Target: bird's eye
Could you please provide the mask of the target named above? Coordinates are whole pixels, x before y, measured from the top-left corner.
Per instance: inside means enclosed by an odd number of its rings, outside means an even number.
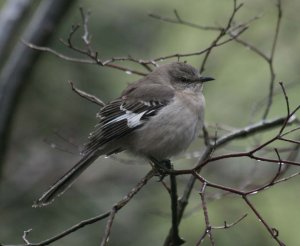
[[[189,82],[190,80],[188,78],[184,77],[180,77],[180,80],[183,82]]]

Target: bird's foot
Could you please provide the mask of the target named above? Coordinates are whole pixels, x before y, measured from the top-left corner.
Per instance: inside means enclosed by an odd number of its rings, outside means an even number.
[[[170,160],[167,159],[159,161],[154,158],[150,158],[152,162],[154,165],[153,167],[156,173],[156,174],[154,175],[159,176],[159,182],[162,181],[169,172],[171,169],[171,164]]]

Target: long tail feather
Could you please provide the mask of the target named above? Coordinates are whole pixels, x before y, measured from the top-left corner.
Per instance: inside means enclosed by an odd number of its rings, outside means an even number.
[[[100,156],[93,153],[90,153],[85,156],[71,169],[65,174],[48,189],[39,199],[34,202],[33,207],[40,207],[45,206],[51,203],[55,198],[55,197],[59,196],[65,192],[74,182],[81,173],[97,159]]]

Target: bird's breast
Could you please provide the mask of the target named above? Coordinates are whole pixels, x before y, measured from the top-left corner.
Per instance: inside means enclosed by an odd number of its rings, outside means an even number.
[[[180,95],[177,95],[174,100],[160,110],[157,115],[150,118],[144,125],[144,126],[137,130],[132,134],[130,143],[129,150],[139,155],[148,157],[151,156],[159,160],[165,159],[178,154],[188,148],[188,147],[198,134],[203,125],[203,118],[204,114],[203,110],[204,98],[201,96],[192,95],[191,98]]]

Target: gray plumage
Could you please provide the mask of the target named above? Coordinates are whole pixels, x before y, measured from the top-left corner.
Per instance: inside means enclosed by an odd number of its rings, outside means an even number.
[[[213,79],[208,77],[201,77],[198,71],[193,67],[187,64],[179,62],[175,62],[161,66],[143,78],[129,85],[122,93],[120,97],[112,101],[102,108],[97,115],[99,121],[94,130],[90,135],[88,143],[84,147],[82,159],[69,171],[55,183],[35,202],[34,206],[42,206],[51,203],[55,197],[63,193],[87,167],[97,159],[100,155],[109,155],[127,150],[136,155],[148,158],[153,158],[157,160],[163,160],[171,157],[187,149],[188,147],[198,134],[203,125],[205,101],[202,92],[203,83]]]

